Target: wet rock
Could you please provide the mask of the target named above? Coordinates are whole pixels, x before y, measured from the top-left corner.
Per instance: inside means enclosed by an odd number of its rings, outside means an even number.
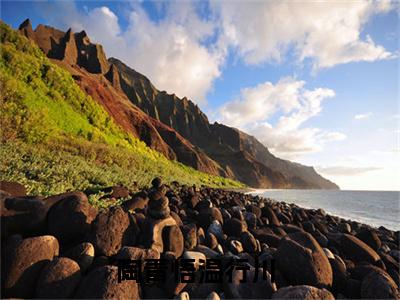
[[[319,289],[315,287],[307,285],[298,285],[296,286],[292,286],[280,288],[273,296],[272,299],[293,299],[316,300],[323,299],[330,300],[335,300],[334,296],[326,289]]]
[[[79,266],[82,273],[83,273],[89,268],[93,261],[95,255],[95,251],[94,247],[91,243],[85,242],[77,245],[67,251],[62,256],[67,257],[72,259],[77,262]]]
[[[26,196],[26,188],[22,184],[15,182],[4,181],[0,181],[0,190],[1,190],[11,195],[9,196],[16,197],[21,197]]]
[[[173,226],[168,226],[164,228],[162,232],[163,244],[163,248],[164,252],[169,251],[174,253],[175,258],[179,258],[182,254],[184,249],[184,241],[182,233],[178,225],[171,225]]]
[[[95,269],[88,273],[81,281],[75,293],[75,298],[82,299],[96,298],[99,299],[140,299],[140,288],[137,282],[133,280],[125,280],[118,283],[118,270],[116,266],[104,266]]]
[[[358,262],[364,261],[368,262],[373,263],[377,262],[380,258],[378,254],[371,248],[366,244],[357,238],[353,236],[347,234],[343,234],[341,238],[341,246],[342,250],[346,257],[353,261]]]
[[[53,236],[45,236],[27,238],[18,243],[8,260],[8,266],[4,283],[5,293],[7,297],[27,298],[32,297],[35,289],[36,281],[46,263],[50,261],[59,254],[59,245],[57,239]]]
[[[381,241],[376,232],[376,231],[369,229],[365,229],[356,234],[356,237],[365,243],[370,247],[376,251],[381,247]]]
[[[215,292],[210,293],[207,297],[206,300],[220,300],[220,296]]]
[[[366,275],[362,281],[361,286],[361,297],[367,299],[400,299],[400,293],[396,284],[388,274],[382,270],[377,269],[370,272]]]
[[[233,218],[229,220],[223,225],[223,230],[228,236],[233,237],[240,237],[243,232],[247,231],[247,227],[246,223],[235,218]]]
[[[350,224],[346,223],[340,223],[339,226],[339,231],[343,233],[350,234],[351,232],[351,228]]]
[[[340,293],[345,293],[346,289],[346,284],[348,277],[347,273],[346,266],[341,260],[334,258],[333,259],[329,259],[331,266],[333,274],[333,282],[332,289],[335,294]]]
[[[269,273],[266,273],[267,277],[265,280],[262,275],[262,269],[259,269],[259,274],[257,282],[254,283],[253,280],[255,272],[255,268],[251,268],[245,273],[246,275],[245,282],[242,282],[244,275],[242,271],[238,270],[234,270],[232,276],[232,282],[230,283],[227,281],[224,282],[224,291],[226,298],[242,299],[261,298],[265,299],[267,298],[271,298],[272,294],[276,291],[276,287],[274,283],[271,282],[271,277]]]
[[[95,248],[96,254],[101,255],[111,256],[115,254],[125,245],[129,245],[130,241],[129,231],[130,221],[128,214],[120,207],[116,206],[111,208],[108,210],[99,214],[96,218],[93,224],[89,239]]]
[[[60,257],[53,260],[44,267],[41,273],[36,286],[36,292],[35,296],[38,298],[48,298],[52,299],[59,298],[66,298],[71,297],[81,278],[81,274],[79,266],[74,260],[64,257]]]
[[[47,201],[56,201],[56,203],[51,206],[47,216],[48,232],[58,238],[61,242],[66,243],[72,240],[81,238],[85,233],[89,231],[92,222],[96,216],[97,210],[89,204],[86,195],[81,192],[77,192],[73,193],[68,193],[59,195]]]
[[[279,247],[276,253],[276,260],[278,268],[280,271],[290,284],[297,285],[310,285],[318,287],[329,287],[332,285],[333,277],[331,266],[328,259],[322,249],[310,234],[298,232],[299,233],[293,233],[282,239]]]

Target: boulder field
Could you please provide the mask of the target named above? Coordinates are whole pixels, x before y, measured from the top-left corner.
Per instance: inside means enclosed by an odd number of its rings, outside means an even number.
[[[35,298],[160,299],[261,299],[333,299],[338,298],[399,299],[400,263],[399,231],[395,232],[383,227],[377,228],[327,214],[321,209],[304,209],[297,206],[234,191],[191,186],[166,185],[158,178],[154,178],[151,187],[133,192],[120,186],[116,194],[110,186],[111,196],[102,198],[108,208],[98,209],[91,205],[85,192],[71,192],[49,197],[27,196],[23,186],[10,182],[1,185],[1,298]],[[150,261],[154,264],[164,262],[174,265],[180,259],[193,259],[192,271],[197,281],[174,280],[173,270],[161,281],[149,282],[145,280],[121,280],[120,265],[121,260],[140,260],[139,271],[144,271],[144,262]],[[216,261],[220,262],[221,281],[214,282],[204,281],[205,269],[212,268]],[[115,201],[122,194],[125,201]],[[235,266],[231,261],[243,263]]]

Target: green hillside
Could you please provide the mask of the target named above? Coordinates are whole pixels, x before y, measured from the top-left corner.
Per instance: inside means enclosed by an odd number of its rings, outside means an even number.
[[[210,186],[231,187],[242,187],[242,184],[231,180],[202,173],[174,161],[170,161],[161,154],[152,150],[139,140],[118,127],[104,109],[89,96],[84,94],[67,71],[52,63],[37,46],[5,24],[1,23],[1,41],[0,80],[1,88],[0,105],[1,121],[0,132],[1,140],[0,163],[0,180],[15,180],[26,185],[30,193],[47,195],[77,189],[94,188],[118,184],[130,186],[135,182],[140,186],[147,185],[154,176],[160,176],[167,182],[178,181],[184,184],[202,184]]]

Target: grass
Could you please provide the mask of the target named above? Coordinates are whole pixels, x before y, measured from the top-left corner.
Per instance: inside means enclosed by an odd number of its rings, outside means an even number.
[[[0,22],[1,38],[0,79],[1,90],[0,101],[1,124],[0,129],[1,140],[0,159],[0,179],[22,182],[31,194],[49,195],[74,190],[81,190],[89,188],[98,188],[118,184],[122,184],[129,187],[135,183],[139,186],[148,185],[154,176],[161,176],[165,182],[177,181],[184,184],[193,184],[217,187],[244,187],[241,183],[228,179],[199,172],[178,162],[169,160],[161,154],[147,147],[143,142],[121,129],[100,105],[80,89],[68,72],[49,61],[42,51],[22,35]]]

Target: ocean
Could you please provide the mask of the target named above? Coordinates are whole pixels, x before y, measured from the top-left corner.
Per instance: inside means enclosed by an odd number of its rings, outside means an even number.
[[[317,209],[322,208],[329,214],[356,221],[377,227],[382,226],[392,230],[400,230],[400,192],[394,191],[357,191],[335,190],[289,190],[272,189],[268,190],[256,190],[249,193],[255,195],[260,195],[264,197],[288,203],[293,203],[301,207]]]

